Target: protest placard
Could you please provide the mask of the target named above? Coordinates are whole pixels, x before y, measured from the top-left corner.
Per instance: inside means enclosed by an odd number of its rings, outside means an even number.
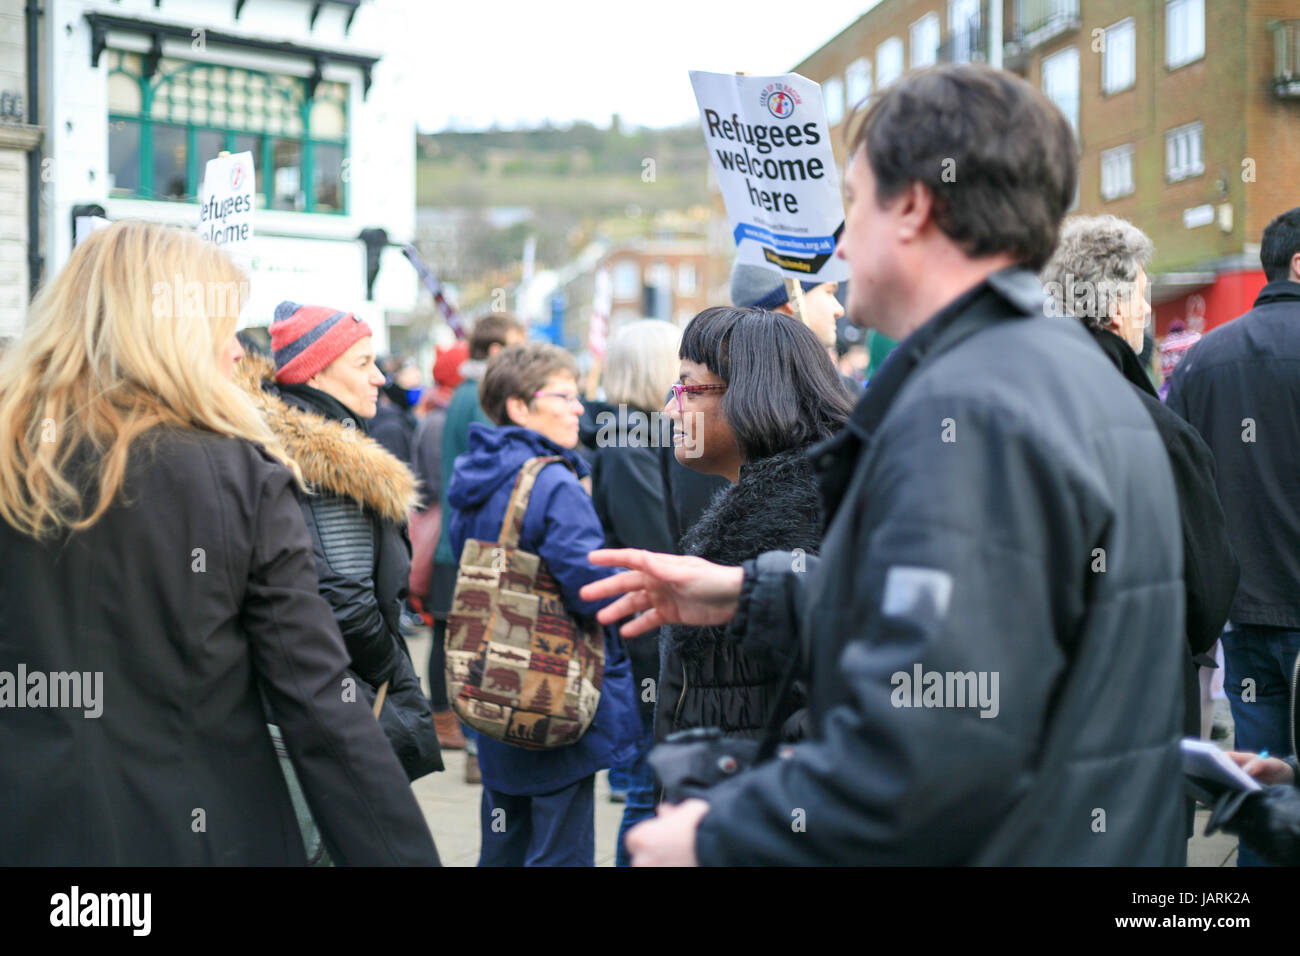
[[[199,235],[225,247],[232,253],[247,253],[253,236],[254,197],[256,193],[254,164],[251,151],[220,156],[207,162],[200,193]]]
[[[690,71],[691,80],[700,110],[702,127],[736,242],[738,261],[779,270],[788,279],[827,282],[847,279],[847,264],[833,256],[844,226],[842,199],[820,87],[801,75],[757,76]]]

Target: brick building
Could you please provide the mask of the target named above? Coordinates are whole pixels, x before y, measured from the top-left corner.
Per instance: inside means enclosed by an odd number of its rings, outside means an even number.
[[[705,239],[686,237],[664,237],[637,240],[622,244],[611,252],[601,265],[610,271],[613,296],[611,310],[611,332],[621,324],[643,318],[658,318],[683,326],[697,313],[715,302],[709,300],[709,289],[718,282],[712,274],[716,270]]]
[[[1300,202],[1300,0],[1002,0],[1000,44],[991,44],[996,0],[883,0],[793,69],[823,84],[830,122],[839,126],[850,110],[906,70],[938,62],[997,62],[1039,86],[1073,121],[1082,150],[1076,213],[1121,215],[1148,232],[1157,247],[1151,273],[1157,337],[1177,318],[1208,329],[1246,311],[1265,280],[1257,258],[1262,230],[1275,215]],[[835,130],[837,160],[843,161],[842,130]]]

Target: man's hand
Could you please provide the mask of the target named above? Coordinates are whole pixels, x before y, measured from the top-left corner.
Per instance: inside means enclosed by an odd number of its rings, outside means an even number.
[[[709,803],[699,799],[689,799],[677,805],[661,804],[655,817],[636,825],[627,832],[625,839],[632,866],[685,867],[699,866],[695,854],[695,837],[700,820],[709,812]]]
[[[1250,776],[1265,784],[1286,784],[1295,782],[1294,775],[1291,766],[1281,759],[1270,757],[1261,757],[1257,754],[1244,752],[1228,751],[1227,756],[1231,759]]]
[[[620,635],[630,638],[650,632],[666,623],[711,626],[726,624],[735,613],[743,579],[743,569],[713,564],[698,557],[670,555],[635,549],[603,549],[588,553],[591,564],[632,569],[584,586],[579,593],[583,600],[594,601],[620,594],[624,595],[600,611],[596,619],[603,624],[612,624],[626,617],[645,611],[621,628]]]

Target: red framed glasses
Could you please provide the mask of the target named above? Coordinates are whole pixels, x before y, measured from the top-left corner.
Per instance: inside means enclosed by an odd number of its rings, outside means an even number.
[[[727,386],[724,384],[712,384],[684,385],[679,382],[670,385],[679,407],[679,412],[684,413],[682,398],[682,393],[693,394],[714,391],[725,391]]]

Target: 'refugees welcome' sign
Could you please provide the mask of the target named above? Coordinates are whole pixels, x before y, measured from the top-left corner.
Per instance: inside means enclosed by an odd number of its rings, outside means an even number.
[[[847,265],[833,255],[844,226],[842,199],[820,87],[798,73],[764,77],[691,71],[690,76],[700,110],[703,131],[731,223],[739,262],[779,269],[785,277],[826,282],[847,279]]]

